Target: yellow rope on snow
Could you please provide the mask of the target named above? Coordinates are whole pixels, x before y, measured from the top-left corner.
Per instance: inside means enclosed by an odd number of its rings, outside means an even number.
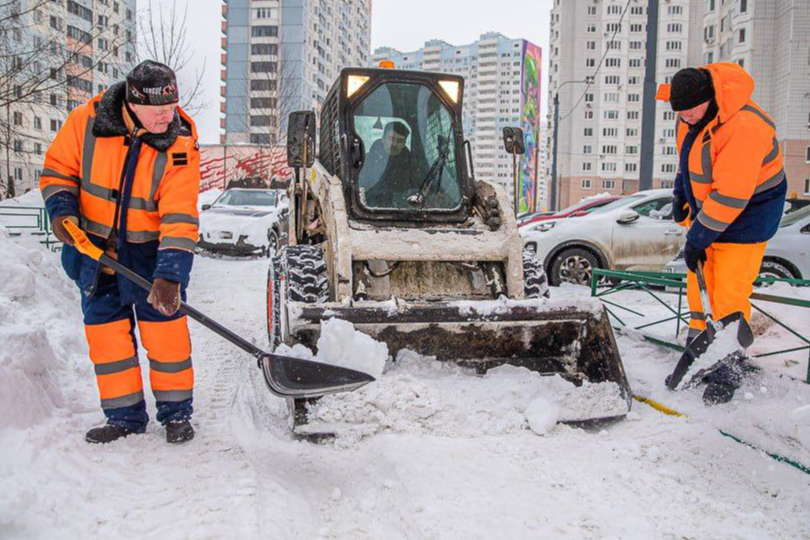
[[[663,413],[667,415],[678,417],[685,417],[687,416],[658,402],[646,397],[638,395],[633,395],[634,399],[638,401],[646,404]]]

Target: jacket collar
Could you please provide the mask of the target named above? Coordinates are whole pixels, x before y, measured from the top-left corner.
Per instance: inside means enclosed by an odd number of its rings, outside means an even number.
[[[96,103],[95,118],[92,134],[96,137],[126,137],[129,133],[123,115],[125,88],[125,82],[120,82],[111,86]],[[145,132],[140,138],[144,143],[161,152],[168,150],[180,135],[188,136],[192,133],[190,127],[177,111],[172,121],[169,125],[166,132],[159,134]]]

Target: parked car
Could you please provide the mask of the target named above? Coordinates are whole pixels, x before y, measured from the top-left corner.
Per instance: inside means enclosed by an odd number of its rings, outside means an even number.
[[[204,250],[234,255],[269,255],[278,250],[286,238],[286,225],[288,206],[286,192],[279,190],[238,188],[225,190],[211,205],[203,204],[200,216],[200,240],[198,246]]]
[[[599,196],[597,197],[589,197],[577,203],[557,212],[543,213],[518,222],[518,227],[525,227],[537,222],[572,217],[580,217],[586,215],[597,208],[604,206],[620,197],[606,196]]]
[[[536,217],[543,216],[552,215],[556,212],[550,211],[539,211],[537,212],[527,212],[517,215],[517,221],[518,225],[532,219]]]
[[[685,230],[672,220],[672,189],[660,189],[640,192],[615,200],[576,219],[557,219],[537,222],[521,228],[524,246],[534,251],[543,263],[552,286],[563,282],[590,284],[594,268],[629,270],[660,271],[679,251],[685,240]]]
[[[760,271],[760,276],[794,279],[810,279],[810,205],[783,216],[778,231],[774,237],[768,244]],[[687,270],[682,251],[664,268],[664,272],[685,273]]]

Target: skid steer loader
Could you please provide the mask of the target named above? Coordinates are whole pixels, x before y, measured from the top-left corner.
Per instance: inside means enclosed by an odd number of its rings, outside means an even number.
[[[290,187],[289,244],[272,260],[268,274],[268,329],[271,346],[300,343],[314,350],[323,322],[334,316],[352,323],[358,330],[386,343],[392,356],[403,348],[477,369],[479,374],[502,364],[520,365],[543,374],[559,374],[575,384],[613,382],[621,394],[621,410],[599,411],[586,421],[623,418],[630,409],[631,394],[608,316],[597,301],[558,301],[542,298],[548,290],[542,266],[531,252],[524,251],[509,198],[499,186],[474,179],[470,142],[464,140],[462,125],[463,78],[454,75],[386,69],[346,68],[330,90],[320,113],[318,158],[315,162],[316,119],[312,111],[293,112],[288,119],[288,164],[296,173]],[[307,401],[289,399],[292,430],[307,422]]]

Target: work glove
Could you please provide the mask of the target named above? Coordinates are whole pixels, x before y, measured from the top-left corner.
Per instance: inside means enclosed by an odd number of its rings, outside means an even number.
[[[79,226],[79,221],[78,217],[70,215],[71,216],[60,216],[55,219],[52,224],[53,233],[57,238],[60,241],[70,246],[74,246],[74,241],[63,224],[63,220],[68,219],[76,225]]]
[[[698,262],[705,262],[707,258],[706,257],[705,249],[701,249],[695,246],[691,243],[688,240],[684,248],[684,256],[687,267],[692,272],[697,272]]]
[[[676,223],[681,223],[688,219],[690,212],[690,208],[686,200],[680,197],[675,196],[672,200],[673,210],[673,218]]]
[[[179,308],[181,303],[180,290],[180,284],[176,282],[171,281],[161,278],[156,278],[153,282],[152,287],[147,300],[157,311],[166,316],[170,316],[175,314]]]

